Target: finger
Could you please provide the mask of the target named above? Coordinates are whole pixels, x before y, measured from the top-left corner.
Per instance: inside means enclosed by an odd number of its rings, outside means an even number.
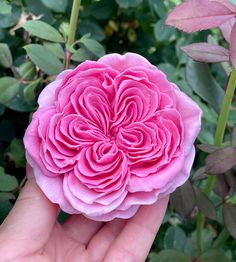
[[[104,225],[102,224],[104,223],[91,220],[81,215],[71,215],[69,219],[68,218],[64,224],[63,223],[63,228],[73,239],[82,244],[87,245],[87,244],[90,240],[94,234],[96,234],[99,229]]]
[[[51,203],[45,196],[36,184],[35,179],[29,179],[26,183],[19,196],[12,210],[0,228],[1,236],[7,239],[11,238],[15,242],[23,246],[27,246],[27,244],[34,249],[40,248],[45,243],[46,243],[50,235],[50,233],[55,223],[57,216],[57,211],[58,209],[56,205]]]
[[[168,203],[169,197],[167,197],[160,200],[154,204],[150,206],[142,206],[137,213],[133,218],[129,220],[114,243],[113,243],[111,248],[108,252],[106,258],[103,262],[116,261],[132,261],[141,262],[145,261],[154,240],[157,232],[162,222]]]
[[[90,255],[92,261],[95,261],[99,259],[99,261],[103,261],[104,257],[108,250],[127,222],[127,220],[121,219],[116,219],[112,221],[105,224],[91,240],[88,245],[87,249]]]

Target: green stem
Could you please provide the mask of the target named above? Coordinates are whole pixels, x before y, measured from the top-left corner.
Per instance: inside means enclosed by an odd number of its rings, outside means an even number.
[[[69,33],[67,42],[67,46],[69,47],[73,44],[75,40],[75,36],[77,27],[78,18],[79,10],[81,2],[81,0],[73,0],[73,4],[72,7],[70,20]]]
[[[214,145],[218,146],[222,146],[224,136],[228,118],[235,91],[236,85],[236,69],[234,69],[230,74],[230,75],[226,90],[226,93],[224,97],[223,103],[220,114],[218,120],[216,129]],[[197,217],[197,231],[196,235],[197,241],[198,255],[199,255],[203,252],[202,243],[202,232],[204,225],[204,216],[200,211]],[[203,191],[204,191],[207,196],[209,196],[214,186],[216,177],[214,176],[209,176],[206,182],[206,184]],[[224,236],[225,238],[225,232],[223,232]],[[221,237],[221,235],[218,236]]]
[[[201,255],[203,251],[202,234],[202,230],[204,226],[204,215],[200,212],[198,212],[197,217],[197,223],[196,227],[197,225],[196,236],[196,240],[198,255]]]
[[[229,79],[227,87],[225,96],[224,97],[222,108],[220,113],[217,125],[215,137],[215,145],[217,146],[221,146],[223,142],[223,139],[226,127],[227,121],[234,95],[236,87],[236,69],[234,69],[231,73]]]

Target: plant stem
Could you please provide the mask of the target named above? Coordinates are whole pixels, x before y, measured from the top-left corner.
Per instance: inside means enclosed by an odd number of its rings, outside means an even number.
[[[196,235],[196,239],[197,249],[198,255],[201,255],[203,251],[202,234],[202,230],[204,226],[204,215],[200,212],[198,212],[197,217],[197,224]]]
[[[77,26],[78,17],[80,5],[81,4],[81,0],[73,0],[73,3],[71,13],[69,29],[69,33],[67,42],[67,46],[69,47],[74,43],[75,39],[75,37]]]
[[[227,121],[234,95],[236,87],[236,69],[234,69],[230,74],[230,75],[227,86],[221,110],[218,120],[216,129],[214,145],[218,146],[222,146],[224,136],[227,123]],[[203,252],[202,241],[202,232],[204,225],[204,216],[200,211],[197,216],[197,230],[196,235],[198,254],[199,255]],[[207,196],[209,197],[214,185],[216,177],[214,176],[209,176],[203,191],[204,191]],[[226,233],[221,231],[222,235],[221,233],[218,238],[220,238],[220,239],[215,241],[216,243],[221,242],[221,237],[222,238],[226,239]]]
[[[70,21],[68,38],[67,40],[65,54],[64,65],[64,69],[68,69],[70,65],[70,59],[71,57],[70,46],[71,48],[75,41],[75,38],[76,32],[78,19],[80,4],[81,4],[81,0],[73,0],[73,5],[72,5]]]

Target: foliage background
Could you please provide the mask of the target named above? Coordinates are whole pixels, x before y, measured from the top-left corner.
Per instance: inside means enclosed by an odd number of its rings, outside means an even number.
[[[228,160],[215,155],[209,160],[208,153],[215,152],[216,148],[208,146],[214,143],[214,133],[228,75],[228,64],[210,66],[194,62],[186,57],[179,47],[193,42],[208,41],[224,43],[219,30],[207,31],[190,35],[178,31],[164,25],[167,14],[175,5],[181,2],[177,0],[83,0],[79,15],[78,28],[76,36],[77,42],[70,51],[71,57],[70,68],[87,59],[95,60],[106,53],[123,53],[128,51],[139,53],[166,73],[169,79],[177,84],[182,90],[196,101],[203,111],[203,120],[202,129],[196,144],[204,144],[197,149],[197,154],[190,181],[174,193],[163,224],[153,245],[148,261],[168,262],[209,261],[236,261],[236,233],[236,198],[235,194],[236,186],[236,174],[235,169],[227,166]],[[4,220],[11,208],[25,180],[25,160],[22,139],[32,113],[37,107],[37,98],[41,90],[66,66],[66,43],[72,0],[0,0],[0,223]],[[213,166],[226,162],[226,171],[217,176],[214,192],[210,193],[210,200],[202,191],[207,176],[205,172],[205,162],[207,158]],[[56,33],[52,34],[54,38],[49,41],[51,36],[42,37],[38,36],[40,29],[35,33],[24,25],[25,21],[34,19],[46,22],[60,32],[60,37],[56,39]],[[196,240],[196,218],[198,210],[204,213],[205,221],[202,244],[204,250],[203,254],[198,254]],[[232,104],[229,120],[225,145],[236,146],[236,133],[234,127],[236,120],[235,104]],[[230,231],[231,237],[226,231]]]

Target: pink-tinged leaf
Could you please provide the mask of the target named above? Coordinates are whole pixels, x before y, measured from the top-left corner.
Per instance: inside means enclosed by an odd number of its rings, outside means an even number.
[[[229,0],[209,0],[212,1],[217,2],[222,4],[232,11],[235,12],[236,12],[236,5],[232,4]]]
[[[232,29],[230,37],[230,59],[231,63],[235,70],[236,68],[236,23],[235,23]]]
[[[178,213],[184,217],[190,215],[190,214],[194,208],[196,203],[196,198],[194,190],[192,185],[189,180],[185,184],[178,188],[177,189],[174,193],[171,194],[170,201],[172,206]]]
[[[206,157],[206,173],[210,175],[213,175],[222,174],[226,172],[231,169],[235,164],[236,166],[236,147],[226,147],[217,150]]]
[[[228,20],[234,17],[234,13],[227,7],[221,3],[215,1],[207,0],[188,0],[174,8],[174,10],[170,13],[166,21],[166,25],[170,25],[175,27],[186,32],[191,32],[203,30],[220,26]]]
[[[234,17],[224,23],[220,26],[221,31],[224,37],[227,42],[230,42],[230,38],[231,32],[233,27],[236,22],[236,18]]]
[[[207,196],[206,194],[201,191],[201,190],[196,187],[194,187],[195,194],[196,196],[196,200],[197,206],[202,213],[207,217],[214,220],[217,220],[217,214],[216,209],[214,205],[211,201]]]
[[[219,175],[215,177],[217,178],[216,179],[213,190],[214,190],[215,193],[223,199],[227,196],[230,190],[230,186],[228,184],[226,180],[226,175]]]
[[[230,234],[235,238],[236,238],[236,207],[235,207],[232,205],[225,203],[223,206],[223,216],[225,224],[226,227]]]
[[[190,57],[194,60],[199,62],[214,63],[229,61],[229,51],[225,48],[214,44],[204,43],[197,43],[186,46],[180,48]]]

